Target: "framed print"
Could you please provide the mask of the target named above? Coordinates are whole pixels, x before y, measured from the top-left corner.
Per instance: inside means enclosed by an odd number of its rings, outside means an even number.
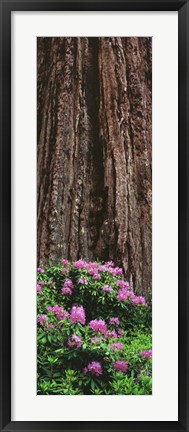
[[[120,430],[188,430],[188,317],[187,273],[188,219],[187,173],[188,165],[187,137],[188,133],[188,1],[141,1],[69,2],[61,1],[1,2],[2,41],[1,46],[1,131],[1,245],[1,430]]]

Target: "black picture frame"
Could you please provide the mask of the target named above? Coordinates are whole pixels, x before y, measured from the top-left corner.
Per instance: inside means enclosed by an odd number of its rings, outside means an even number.
[[[188,0],[110,0],[80,1],[48,0],[18,1],[0,0],[1,55],[0,98],[0,116],[1,126],[0,155],[1,173],[0,188],[0,232],[1,238],[0,261],[1,288],[0,292],[1,342],[0,371],[1,375],[0,396],[0,431],[55,431],[62,430],[67,431],[84,430],[99,431],[108,430],[113,431],[117,430],[136,431],[146,430],[157,431],[189,431],[189,348],[188,337],[189,321],[188,317],[189,307],[188,282],[189,276],[189,264],[188,260],[189,244],[189,201],[188,197],[189,183],[189,145],[188,141],[189,133],[188,125],[189,103],[189,5]],[[179,133],[178,142],[179,206],[178,242],[179,246],[178,312],[179,322],[179,355],[178,416],[178,421],[172,422],[167,421],[141,422],[101,422],[97,421],[85,422],[51,422],[11,421],[11,11],[65,11],[67,10],[80,11],[148,11],[178,11],[179,28],[178,32],[179,52],[178,62],[179,70]]]

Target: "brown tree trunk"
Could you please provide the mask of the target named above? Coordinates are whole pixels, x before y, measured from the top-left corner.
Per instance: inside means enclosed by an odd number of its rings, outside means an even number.
[[[123,266],[126,276],[133,284],[135,291],[146,294],[151,290],[152,253],[151,222],[151,197],[152,187],[151,164],[152,143],[151,128],[151,38],[91,38],[38,38],[38,223],[37,227],[38,237],[38,262],[44,264],[51,260],[55,262],[63,258],[74,260],[79,258],[107,260],[111,259]]]

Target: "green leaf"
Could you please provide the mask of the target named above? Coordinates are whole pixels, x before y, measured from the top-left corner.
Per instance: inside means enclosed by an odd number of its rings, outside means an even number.
[[[91,381],[91,386],[92,390],[95,390],[95,383],[92,379]]]

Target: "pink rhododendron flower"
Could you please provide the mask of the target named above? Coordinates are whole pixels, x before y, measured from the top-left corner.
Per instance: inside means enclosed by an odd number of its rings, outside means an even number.
[[[73,294],[71,293],[73,293],[71,289],[67,287],[63,288],[62,288],[61,292],[63,296],[69,296]]]
[[[70,278],[66,278],[66,280],[65,280],[63,285],[62,292],[61,290],[62,295],[72,295],[72,290],[74,287],[72,280]]]
[[[82,341],[80,337],[75,334],[73,334],[69,339],[67,343],[67,344],[69,347],[78,348],[82,347]]]
[[[93,279],[100,279],[101,278],[100,274],[99,274],[97,269],[95,268],[90,268],[88,269],[89,271],[90,276],[91,275]]]
[[[124,288],[129,289],[130,288],[130,284],[127,282],[123,280],[118,280],[117,283],[120,287],[121,289]]]
[[[48,324],[48,328],[54,329],[53,328],[55,327],[54,324],[50,323]]]
[[[114,370],[120,371],[126,373],[128,369],[128,363],[125,363],[127,362],[120,360],[118,360],[114,362]]]
[[[85,312],[83,306],[73,306],[71,310],[70,318],[73,324],[74,323],[80,322],[81,324],[85,324],[86,319],[85,314]]]
[[[84,371],[85,373],[90,372],[92,376],[93,375],[97,376],[102,375],[103,371],[102,370],[101,364],[98,362],[94,361],[90,363],[89,363],[87,367],[84,368]]]
[[[87,285],[88,284],[88,280],[85,278],[79,278],[78,283],[79,284]]]
[[[150,350],[145,350],[140,352],[140,355],[141,357],[150,358],[152,357],[152,349],[148,349]]]
[[[123,272],[123,270],[121,268],[117,267],[114,268],[110,267],[108,268],[108,272],[112,274],[114,276],[118,276],[116,275],[122,276]]]
[[[90,321],[88,325],[90,329],[91,328],[94,331],[99,332],[103,334],[105,334],[107,330],[107,326],[104,320],[99,320],[95,319],[95,320]]]
[[[38,282],[37,284],[37,293],[41,294],[40,293],[42,292],[42,288],[40,284]]]
[[[101,277],[99,273],[93,273],[92,278],[92,279],[96,280],[101,279]]]
[[[62,262],[63,267],[64,266],[68,266],[69,265],[69,261],[67,259],[63,259]]]
[[[74,265],[75,268],[80,269],[84,268],[85,269],[87,265],[86,261],[84,260],[79,260],[75,262]]]
[[[119,337],[123,336],[123,332],[122,329],[119,328],[118,331],[118,337]]]
[[[44,268],[40,267],[36,269],[38,270],[37,271],[40,273],[44,273],[45,272]]]
[[[117,350],[122,351],[123,349],[123,344],[120,342],[116,342],[111,344],[110,343],[110,347],[114,350]]]
[[[65,268],[60,272],[64,275],[69,274],[70,269],[69,268]]]
[[[89,274],[92,275],[96,273],[98,273],[98,267],[96,267],[89,265],[88,268]]]
[[[52,285],[54,288],[55,286],[55,285],[54,281],[48,280],[50,281],[38,281],[38,282],[41,286],[45,286]]]
[[[48,307],[48,311],[51,312],[53,312],[56,316],[59,321],[65,320],[65,319],[69,317],[69,313],[65,310],[64,309],[62,306],[54,305],[56,306],[50,307],[52,306]]]
[[[39,324],[44,325],[46,323],[47,315],[45,314],[41,314],[43,315],[39,315],[37,318],[37,323],[41,323]]]
[[[107,285],[104,285],[102,288],[103,291],[108,292],[112,292],[112,290],[113,290],[111,286]]]
[[[97,269],[98,268],[98,264],[95,260],[95,262],[89,262],[88,264],[88,268],[92,268]]]
[[[73,289],[74,287],[72,280],[70,278],[66,278],[66,280],[64,282],[63,286],[64,288],[68,288]]]
[[[108,330],[105,335],[105,338],[108,339],[113,338],[117,338],[117,334],[115,330],[109,331],[111,330]]]
[[[123,275],[123,269],[118,267],[116,267],[115,270],[114,274],[121,276]]]
[[[135,295],[133,291],[128,291],[128,299],[133,300],[135,297]]]
[[[114,267],[115,264],[114,263],[111,259],[110,261],[106,262],[105,263],[106,266],[109,267]]]
[[[103,272],[107,271],[107,266],[105,265],[99,265],[98,270]]]
[[[124,289],[119,290],[117,295],[117,299],[120,301],[126,301],[128,297],[128,292],[126,288],[122,288]]]
[[[141,304],[146,305],[146,302],[144,297],[140,296],[135,296],[133,299],[133,303],[136,304]]]
[[[118,318],[119,317],[112,317],[109,319],[109,323],[112,325],[114,324],[118,326],[119,326],[120,322]]]

